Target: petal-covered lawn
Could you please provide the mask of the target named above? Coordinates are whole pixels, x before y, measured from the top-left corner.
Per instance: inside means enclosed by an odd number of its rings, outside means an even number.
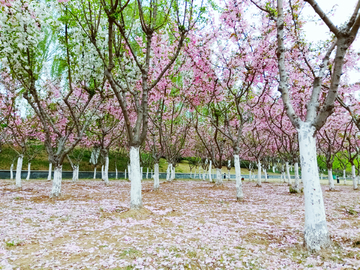
[[[332,247],[319,253],[311,254],[302,248],[302,233],[304,221],[303,195],[289,194],[287,185],[279,183],[264,183],[262,187],[255,187],[255,182],[244,182],[244,202],[235,202],[235,182],[226,182],[223,187],[215,187],[208,182],[194,181],[177,181],[161,184],[161,190],[157,192],[152,191],[153,182],[143,181],[143,202],[145,209],[140,212],[127,211],[129,201],[130,183],[123,181],[111,181],[110,186],[105,187],[103,182],[86,180],[73,183],[69,181],[63,182],[61,199],[54,200],[48,197],[51,186],[50,181],[23,181],[23,190],[18,190],[12,181],[2,180],[0,186],[0,269],[263,269],[360,269],[360,191],[353,191],[351,187],[338,186],[336,192],[330,192],[323,186],[328,225],[333,243]]]

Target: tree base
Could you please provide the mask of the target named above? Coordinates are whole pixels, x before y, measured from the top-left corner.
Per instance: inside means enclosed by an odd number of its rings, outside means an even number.
[[[321,222],[323,223],[315,224],[315,227],[311,227],[305,228],[304,235],[304,247],[310,251],[312,252],[321,250],[322,249],[327,248],[331,245],[331,241],[327,230],[326,222]]]
[[[262,187],[262,185],[260,184],[256,184],[255,187]]]

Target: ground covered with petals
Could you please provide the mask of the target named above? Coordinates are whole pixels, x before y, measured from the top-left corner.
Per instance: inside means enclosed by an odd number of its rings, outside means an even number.
[[[130,183],[125,181],[111,181],[108,187],[104,186],[103,182],[86,180],[77,182],[63,181],[62,196],[58,199],[49,199],[51,181],[36,181],[24,182],[22,190],[17,189],[12,181],[1,180],[0,188],[0,269],[203,269],[360,269],[360,192],[344,186],[339,186],[335,192],[330,192],[323,186],[328,225],[332,240],[332,247],[319,253],[310,254],[302,246],[302,233],[304,222],[303,194],[289,194],[289,187],[281,183],[264,183],[262,187],[255,187],[255,182],[244,182],[245,199],[240,203],[235,200],[235,182],[226,182],[223,187],[215,187],[208,182],[194,181],[177,181],[162,184],[159,191],[152,191],[153,182],[143,181],[143,201],[145,209],[141,211],[128,211],[130,187]]]

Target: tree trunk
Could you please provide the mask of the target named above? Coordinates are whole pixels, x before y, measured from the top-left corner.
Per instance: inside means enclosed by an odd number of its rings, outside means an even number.
[[[31,164],[29,161],[28,166],[28,173],[26,179],[27,180],[31,179],[30,178],[31,170]]]
[[[171,165],[171,177],[170,181],[173,181],[175,178],[175,165],[174,167],[172,163]]]
[[[209,182],[213,182],[212,179],[212,162],[210,159],[209,166]]]
[[[259,159],[258,161],[258,177],[256,186],[261,187],[261,163]]]
[[[76,179],[79,180],[79,165],[80,167],[79,163],[77,166]]]
[[[129,181],[131,181],[130,177],[131,173],[131,169],[129,164],[128,166],[128,175]]]
[[[148,179],[149,169],[147,166],[146,179]]]
[[[241,176],[241,171],[239,155],[234,155],[235,174],[236,176],[236,197],[238,201],[242,200],[244,196],[243,195],[242,185]],[[251,176],[251,171],[250,174]]]
[[[356,178],[355,169],[355,165],[353,165],[351,166],[352,172],[352,177],[353,185],[353,189],[356,190],[358,189]]]
[[[300,191],[300,186],[299,179],[300,181],[299,173],[298,162],[295,162],[294,166],[295,168],[294,167],[295,171],[295,182],[294,189],[297,190],[295,191],[299,193]]]
[[[275,173],[275,165],[273,165],[272,168],[273,173]]]
[[[343,172],[344,184],[345,186],[346,184],[346,171],[344,168]]]
[[[101,179],[104,180],[104,165],[102,165],[101,168]]]
[[[73,182],[77,181],[76,180],[76,172],[77,168],[76,165],[73,165],[72,169],[73,169],[72,183]]]
[[[159,185],[159,165],[160,164],[156,163],[154,165],[154,190],[158,190],[160,186]]]
[[[288,162],[284,163],[286,164],[286,170],[287,176],[288,184],[291,185],[291,178],[290,174],[289,163]]]
[[[51,177],[52,171],[52,163],[49,163],[49,170],[47,180],[49,180],[49,181],[53,178]]]
[[[109,167],[109,160],[108,153],[106,153],[105,160],[105,164],[103,172],[103,179],[105,183],[106,186],[109,185],[109,179],[108,175]]]
[[[167,167],[166,174],[166,181],[170,181],[170,164],[171,166],[170,162]]]
[[[141,174],[140,164],[139,147],[130,146],[130,151],[130,172],[129,172],[131,184],[131,195],[130,208],[133,209],[138,209],[142,208],[142,204],[141,183],[141,177],[140,172]]]
[[[13,180],[13,164],[11,164],[10,169],[10,180]]]
[[[216,185],[222,185],[223,183],[222,179],[222,175],[221,168],[216,168],[216,177],[217,175],[216,180]]]
[[[118,170],[115,166],[115,178],[117,181],[118,177]]]
[[[301,123],[298,133],[302,173],[302,177],[304,185],[305,209],[304,245],[310,250],[319,250],[330,245],[330,240],[328,231],[321,187],[319,179],[319,175],[317,163],[316,144],[316,140],[314,136],[315,128],[306,123]]]
[[[251,181],[252,173],[252,171],[249,171],[249,181]]]
[[[21,187],[21,175],[23,159],[23,155],[19,155],[17,163],[16,174],[16,185],[17,187]]]
[[[329,190],[335,190],[334,181],[332,171],[332,169],[328,169],[328,174],[329,186]]]
[[[62,173],[62,165],[57,165],[54,170],[54,178],[52,184],[52,188],[50,196],[50,198],[54,197],[58,197],[61,195],[61,191]]]
[[[267,170],[264,168],[264,170],[265,182],[268,182]]]
[[[93,179],[96,179],[96,168],[95,166],[94,171]]]
[[[124,175],[124,179],[127,179],[127,170],[125,169]]]

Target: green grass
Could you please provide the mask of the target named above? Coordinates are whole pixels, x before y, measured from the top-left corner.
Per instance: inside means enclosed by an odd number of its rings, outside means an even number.
[[[3,147],[0,153],[0,170],[9,170],[12,163],[14,164],[14,170],[16,170],[16,166],[18,154],[10,147]],[[31,170],[48,170],[49,163],[47,154],[44,148],[31,162]],[[128,158],[125,156],[117,156],[117,160],[114,152],[109,152],[109,171],[115,171],[115,159],[116,161],[118,170],[123,171],[127,166],[128,162]],[[90,147],[89,149],[85,149],[84,154],[80,163],[80,171],[92,171],[94,167],[89,162],[91,154],[92,149]],[[72,171],[69,161],[65,158],[63,165],[63,171]],[[28,159],[25,155],[23,162],[22,170],[27,170]],[[78,154],[80,150],[75,148],[75,154]],[[101,164],[96,167],[101,169]],[[71,160],[74,162],[74,159]]]

